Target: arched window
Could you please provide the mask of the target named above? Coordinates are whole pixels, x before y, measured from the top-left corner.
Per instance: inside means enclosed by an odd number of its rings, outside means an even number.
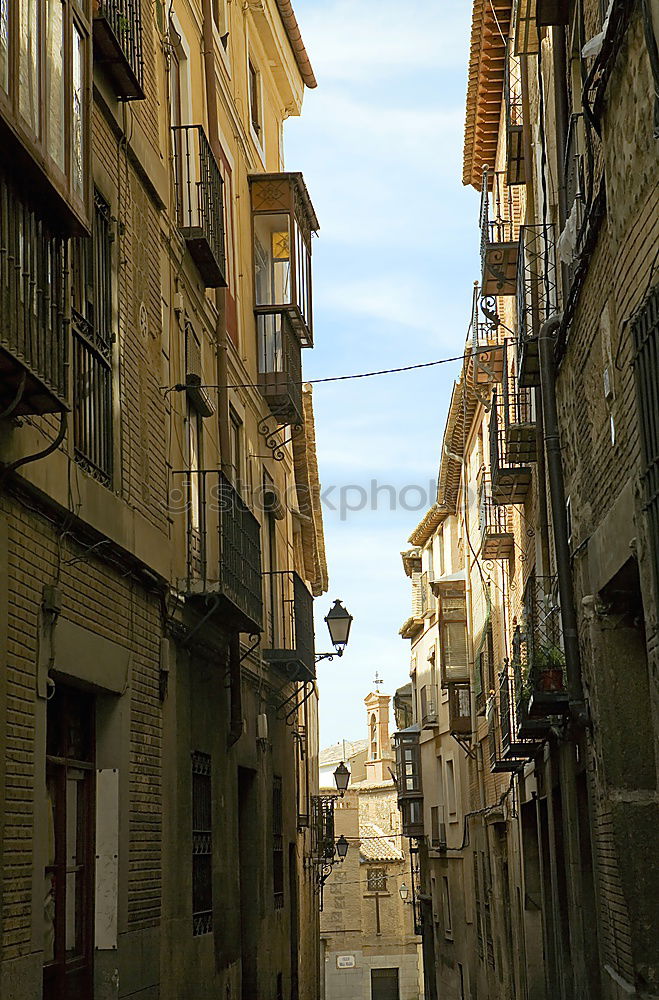
[[[377,724],[376,715],[372,714],[370,722],[370,745],[371,759],[373,760],[377,759],[378,754],[377,731]]]

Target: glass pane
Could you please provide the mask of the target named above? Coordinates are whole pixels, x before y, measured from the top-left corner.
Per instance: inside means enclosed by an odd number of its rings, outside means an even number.
[[[19,49],[19,109],[22,116],[36,133],[38,132],[39,86],[38,75],[38,7],[37,0],[20,0],[20,9],[19,32],[20,36]]]
[[[83,118],[84,96],[84,41],[78,28],[74,24],[73,33],[72,58],[72,177],[74,191],[82,198],[84,192],[84,153]]]
[[[78,838],[79,822],[82,803],[82,793],[84,772],[71,769],[67,771],[66,790],[66,910],[65,927],[65,947],[67,952],[78,952],[81,909],[79,900],[81,879],[77,867],[79,863],[79,847]]]
[[[9,0],[0,0],[0,85],[6,93],[8,89],[9,28],[8,21],[8,10]]]
[[[63,172],[65,165],[64,130],[64,14],[62,0],[48,0],[46,18],[46,52],[47,140],[48,154]]]
[[[255,245],[255,305],[283,305],[291,303],[291,253],[289,219],[287,214],[258,215],[254,219]]]

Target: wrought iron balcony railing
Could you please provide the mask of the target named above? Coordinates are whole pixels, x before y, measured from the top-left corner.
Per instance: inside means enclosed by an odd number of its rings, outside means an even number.
[[[490,172],[486,167],[483,172],[480,213],[482,280],[482,293],[487,296],[515,295],[519,244],[519,225],[514,218],[514,203],[512,189],[506,185],[504,172]]]
[[[523,226],[520,231],[516,289],[518,329],[518,382],[523,387],[539,385],[539,362],[537,338],[542,324],[557,309],[557,284],[554,229],[552,225]]]
[[[514,53],[512,43],[509,41],[505,75],[505,85],[506,135],[507,142],[506,149],[506,169],[507,181],[509,185],[525,184],[525,171],[523,133],[523,111],[520,66],[520,60]]]
[[[537,441],[535,400],[533,390],[529,388],[520,386],[516,374],[508,369],[503,379],[502,396],[506,453],[507,462],[526,464],[537,461]]]
[[[95,0],[95,8],[93,30],[95,54],[95,60],[104,67],[113,83],[117,97],[123,100],[144,100],[143,79],[142,23],[141,0]]]
[[[486,559],[508,559],[514,551],[514,538],[512,524],[511,512],[508,506],[495,503],[492,498],[491,483],[487,476],[482,477],[479,487],[479,524],[481,536],[481,555]]]
[[[495,390],[493,394],[489,425],[490,455],[491,497],[494,504],[524,504],[531,481],[531,470],[529,466],[519,462],[512,461],[508,454],[507,439],[507,418],[505,406]]]
[[[226,268],[223,195],[223,179],[203,128],[199,125],[172,126],[175,178],[175,198],[178,228],[188,247],[206,287],[226,286]]]
[[[218,599],[217,611],[231,628],[253,634],[260,632],[263,626],[263,614],[260,525],[238,492],[222,472],[213,470],[187,470],[176,473],[175,515],[178,510],[186,516],[187,550],[187,576],[180,584],[188,596],[212,596]]]
[[[274,417],[282,424],[301,425],[303,421],[302,404],[302,368],[300,343],[292,328],[287,313],[278,311],[257,310],[259,390],[267,401]]]
[[[420,690],[421,712],[421,720],[423,728],[433,728],[437,726],[438,722],[437,693],[437,687],[434,683],[427,685],[423,685]]]
[[[565,684],[565,656],[563,648],[560,609],[557,597],[556,579],[552,577],[532,577],[525,588],[523,622],[516,627],[513,637],[513,671],[517,693],[518,714],[537,719],[563,715],[568,709],[568,696]]]
[[[275,643],[272,648],[265,648],[262,655],[266,661],[278,667],[290,681],[312,681],[316,678],[315,659],[315,644],[313,614],[313,598],[301,578],[292,570],[264,574],[266,589],[270,590],[270,602],[274,599],[276,616],[269,639]]]
[[[447,833],[445,815],[445,808],[443,804],[431,807],[431,824],[430,847],[443,852],[447,850]]]
[[[313,861],[320,863],[333,860],[335,854],[335,834],[334,811],[336,796],[311,795],[311,856]]]
[[[67,241],[52,231],[37,209],[26,202],[5,178],[0,177],[0,416],[15,416],[63,411],[67,408],[68,329],[66,323],[66,291],[65,284]]]

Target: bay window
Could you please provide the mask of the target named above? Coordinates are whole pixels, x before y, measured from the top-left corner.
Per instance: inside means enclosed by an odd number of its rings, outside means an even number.
[[[0,0],[0,119],[5,147],[13,154],[5,160],[20,165],[21,177],[24,166],[30,175],[49,182],[58,198],[44,200],[68,234],[78,234],[87,231],[89,222],[88,133],[90,78],[90,35],[89,0]]]

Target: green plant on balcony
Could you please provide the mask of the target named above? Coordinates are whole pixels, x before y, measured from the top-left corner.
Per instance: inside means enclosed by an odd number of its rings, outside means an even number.
[[[529,678],[532,688],[546,692],[559,692],[564,690],[563,677],[565,665],[565,655],[559,647],[550,642],[545,642],[539,644],[533,651],[532,663],[529,672]]]

